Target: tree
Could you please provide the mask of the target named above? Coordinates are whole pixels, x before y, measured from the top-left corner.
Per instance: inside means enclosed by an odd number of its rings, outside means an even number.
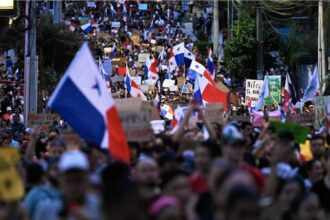
[[[245,78],[255,78],[256,70],[256,50],[257,52],[256,27],[255,20],[251,18],[247,11],[242,11],[238,20],[235,21],[229,37],[224,46],[224,60],[231,74],[234,78],[238,80],[242,80]]]

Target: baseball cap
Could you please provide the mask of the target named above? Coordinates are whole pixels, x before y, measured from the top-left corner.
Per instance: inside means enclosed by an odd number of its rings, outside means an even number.
[[[9,105],[6,109],[7,111],[11,111],[12,109]]]
[[[68,150],[70,151],[66,151],[60,158],[59,165],[59,169],[61,173],[63,173],[70,170],[75,169],[86,171],[88,171],[89,167],[89,163],[87,158],[81,151],[75,150]]]
[[[245,141],[244,135],[240,132],[236,126],[232,125],[227,125],[224,129],[222,135],[222,139],[225,144],[237,144],[244,143]]]

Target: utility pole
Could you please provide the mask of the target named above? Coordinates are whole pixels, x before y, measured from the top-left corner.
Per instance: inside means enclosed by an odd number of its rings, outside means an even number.
[[[37,113],[38,84],[38,62],[36,54],[36,20],[37,22],[36,15],[36,1],[26,1],[26,16],[30,19],[26,23],[26,27],[30,27],[25,34],[25,49],[24,72],[24,97],[25,95],[24,109],[25,123],[27,123],[28,113]]]
[[[257,79],[262,80],[263,78],[264,67],[263,60],[263,20],[262,9],[260,5],[258,3],[257,6],[257,40],[258,44],[257,57]]]
[[[219,41],[219,13],[218,0],[214,0],[214,5],[213,22],[213,33],[214,37],[213,42],[213,52],[217,55],[215,56],[219,57],[218,47]],[[219,59],[217,59],[217,66],[219,66]]]
[[[319,79],[321,83],[321,93],[323,93],[325,89],[324,82],[327,73],[326,56],[326,49],[324,35],[324,20],[323,11],[324,13],[323,5],[323,1],[321,0],[319,0],[318,5],[318,69]]]
[[[55,0],[53,3],[54,7],[53,8],[53,24],[59,24],[61,22],[62,18],[62,0]]]

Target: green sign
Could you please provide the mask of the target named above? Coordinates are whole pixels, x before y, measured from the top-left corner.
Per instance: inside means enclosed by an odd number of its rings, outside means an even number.
[[[295,140],[294,141],[301,144],[305,143],[306,139],[310,129],[307,127],[299,125],[291,124],[286,124],[279,121],[271,121],[269,127],[271,127],[275,129],[276,133],[280,133],[282,131],[289,131],[293,133],[294,135]]]
[[[269,76],[269,83],[270,97],[265,98],[264,103],[265,105],[269,105],[281,103],[281,76],[279,75],[271,75],[273,76]]]

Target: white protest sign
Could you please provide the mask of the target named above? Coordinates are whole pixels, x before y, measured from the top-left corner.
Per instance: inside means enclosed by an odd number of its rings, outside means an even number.
[[[174,80],[166,79],[163,81],[163,87],[167,87],[174,86],[175,82]]]
[[[330,104],[330,96],[318,96],[320,97],[315,97],[315,128],[318,129],[323,126],[324,121],[326,118],[326,107],[329,102]]]
[[[252,80],[248,79],[247,81],[246,79],[246,87],[245,100],[245,104],[248,106],[254,107],[259,97],[260,91],[262,87],[263,83],[263,80]]]

